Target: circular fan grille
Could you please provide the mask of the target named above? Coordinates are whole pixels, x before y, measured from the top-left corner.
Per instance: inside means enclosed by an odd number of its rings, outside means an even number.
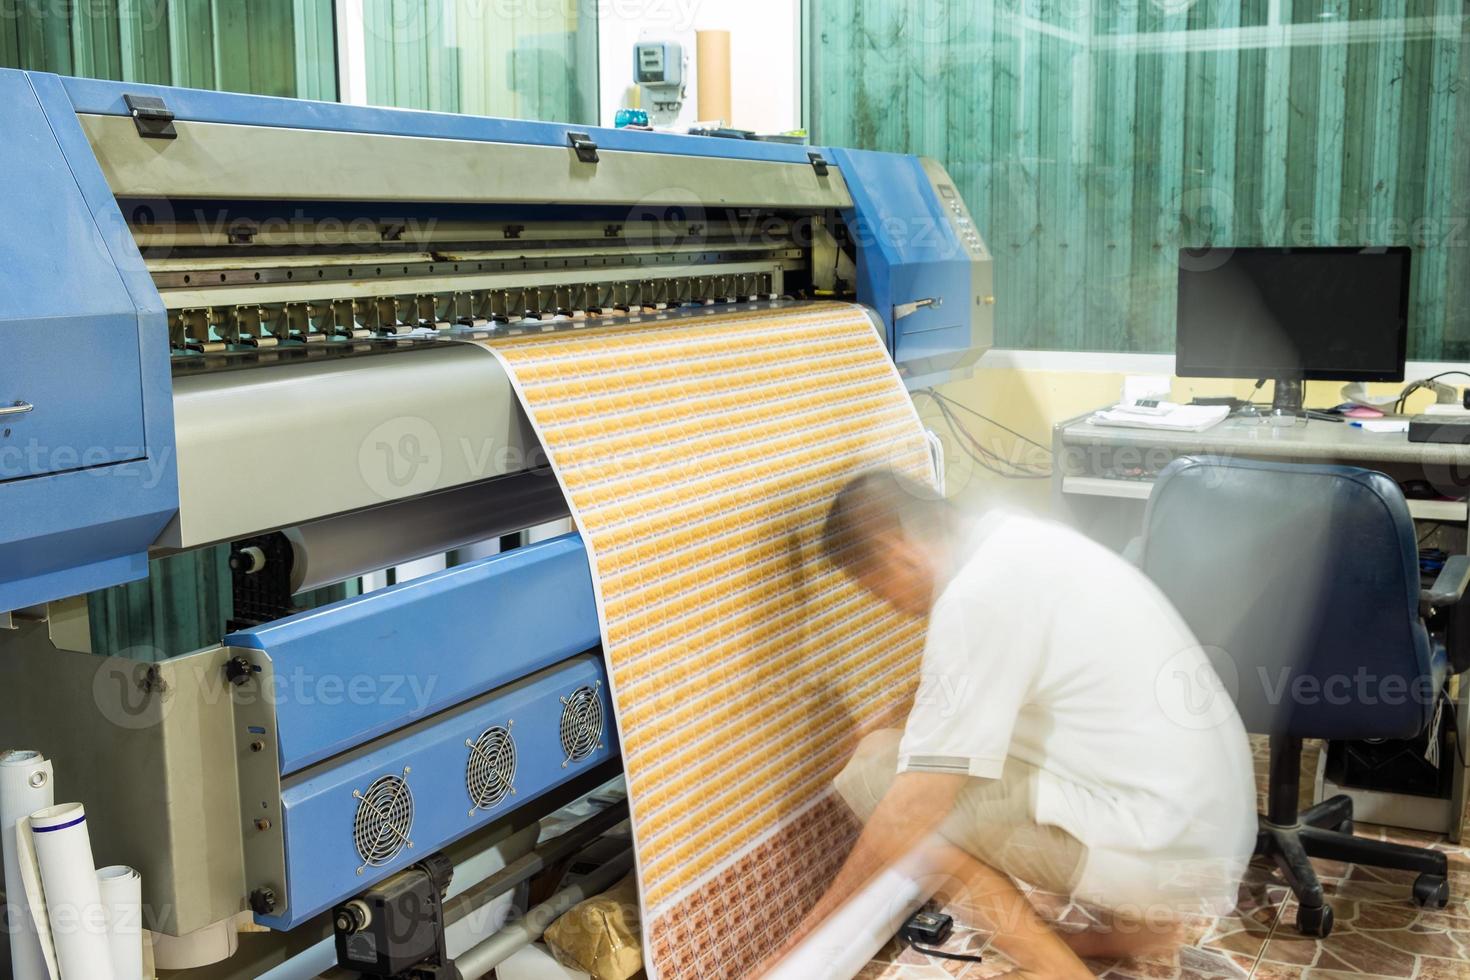
[[[359,801],[354,824],[354,844],[365,866],[380,866],[389,862],[406,846],[412,846],[409,837],[414,817],[414,804],[411,791],[406,780],[398,776],[386,775],[375,780],[365,792],[353,792]]]
[[[602,706],[596,691],[591,687],[584,686],[563,700],[564,706],[560,726],[561,745],[568,762],[580,760],[587,757],[600,747],[603,724]]]
[[[517,766],[517,751],[513,737],[507,728],[496,726],[486,730],[471,744],[466,771],[466,787],[476,809],[488,809],[496,805],[512,792]]]

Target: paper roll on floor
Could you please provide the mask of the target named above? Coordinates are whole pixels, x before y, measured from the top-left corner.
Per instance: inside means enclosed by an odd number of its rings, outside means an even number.
[[[143,980],[143,942],[141,877],[136,870],[125,866],[111,866],[96,871],[100,894],[106,913],[107,934],[114,980]]]
[[[766,975],[764,980],[847,980],[858,975],[899,930],[907,919],[933,895],[941,880],[920,855],[913,855],[878,876],[782,958]]]
[[[530,945],[519,950],[496,967],[496,980],[590,980],[590,974],[570,969],[557,962],[544,948],[538,945]]]
[[[113,973],[106,919],[83,804],[67,803],[44,809],[31,815],[29,821],[35,856],[45,900],[46,913],[62,980],[111,980]]]
[[[16,824],[30,814],[54,804],[53,794],[54,776],[51,762],[35,751],[17,750],[0,755],[0,833],[3,837],[4,882],[9,914],[12,975],[15,980],[42,980],[49,975],[38,932],[27,901],[21,875],[16,842]]]
[[[39,868],[37,862],[29,816],[18,821],[16,827],[16,839],[17,861],[22,882],[23,897],[39,940],[46,971],[44,975],[51,980],[58,980],[60,973],[46,909]]]

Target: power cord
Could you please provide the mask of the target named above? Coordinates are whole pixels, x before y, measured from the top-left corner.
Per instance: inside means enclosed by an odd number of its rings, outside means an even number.
[[[909,946],[915,951],[931,957],[964,962],[979,963],[984,962],[982,955],[955,953],[926,947],[910,941]]]
[[[1455,375],[1470,378],[1470,372],[1455,370],[1447,370],[1436,374],[1421,380],[1428,381],[1434,381],[1441,378]]]
[[[1467,766],[1465,748],[1460,739],[1460,724],[1458,710],[1458,706],[1446,691],[1440,690],[1439,695],[1449,712],[1458,762],[1462,769]],[[1433,737],[1438,737],[1437,732]]]
[[[1012,461],[985,447],[961,420],[941,401],[937,405],[951,433],[959,441],[961,449],[970,458],[988,471],[1007,479],[1046,479],[1050,477],[1049,472],[1031,468],[1028,464]]]
[[[1023,480],[1049,479],[1051,475],[1049,471],[1029,464],[1008,459],[985,447],[980,440],[958,416],[954,409],[961,409],[1011,434],[1037,449],[1050,453],[1048,448],[961,403],[940,394],[931,387],[920,391],[931,398],[950,432],[965,455],[988,472],[1006,479]]]
[[[1458,375],[1463,377],[1470,378],[1470,372],[1455,370],[1448,370],[1410,383],[1403,389],[1394,404],[1396,413],[1401,413],[1406,406],[1408,398],[1417,391],[1432,388],[1432,383],[1443,377]]]
[[[923,389],[935,400],[968,413],[1000,429],[1045,452],[1050,453],[1051,448],[1008,427],[996,420],[946,395],[940,393],[933,388]]]

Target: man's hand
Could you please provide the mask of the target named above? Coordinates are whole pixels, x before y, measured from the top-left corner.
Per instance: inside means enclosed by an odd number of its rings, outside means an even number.
[[[967,777],[958,775],[923,773],[900,773],[880,802],[844,865],[817,903],[782,945],[786,950],[811,934],[827,919],[883,872],[898,863],[926,841],[950,814]],[[763,963],[753,976],[768,976],[778,961]]]

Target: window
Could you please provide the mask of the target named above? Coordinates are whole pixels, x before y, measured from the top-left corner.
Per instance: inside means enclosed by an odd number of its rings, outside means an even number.
[[[597,52],[596,7],[573,0],[363,0],[368,102],[377,105],[590,124],[597,120]]]

